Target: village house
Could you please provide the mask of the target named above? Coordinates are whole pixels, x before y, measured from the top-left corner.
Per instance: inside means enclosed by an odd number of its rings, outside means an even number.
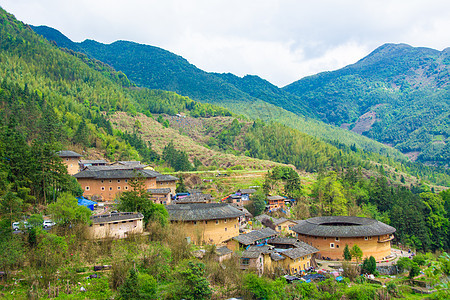
[[[223,262],[225,260],[231,259],[233,252],[233,251],[229,249],[225,246],[221,246],[221,247],[216,248],[215,252],[217,261],[219,262]]]
[[[231,194],[233,195],[229,195],[221,199],[222,202],[224,202],[237,205],[239,206],[243,206],[243,203],[241,195]]]
[[[276,195],[274,196],[268,196],[266,200],[267,202],[266,209],[269,211],[274,211],[280,209],[285,209],[285,198],[281,196]]]
[[[169,214],[169,221],[179,227],[179,230],[183,232],[188,239],[196,244],[212,244],[219,245],[239,234],[239,229],[238,218],[244,214],[237,209],[225,203],[195,203],[191,204],[174,204],[165,206]]]
[[[130,190],[130,184],[132,180],[138,177],[142,179],[145,190],[156,188],[156,176],[162,175],[157,172],[148,170],[131,169],[123,166],[91,166],[74,175],[81,186],[83,190],[83,196],[95,201],[114,201],[122,192]]]
[[[240,269],[245,270],[249,269],[255,271],[258,275],[262,275],[264,272],[264,256],[262,252],[258,251],[252,251],[246,250],[241,254],[240,259],[240,266],[239,264]]]
[[[150,198],[154,203],[159,204],[171,204],[171,192],[170,188],[155,188],[151,189],[148,189],[148,193],[150,194]]]
[[[132,234],[142,234],[144,229],[143,222],[143,216],[141,213],[125,212],[121,212],[117,213],[111,213],[99,215],[90,216],[92,224],[88,228],[88,237],[93,239],[114,238],[125,238]]]
[[[248,248],[249,246],[256,245],[263,245],[267,244],[267,241],[274,237],[278,235],[278,233],[270,228],[262,228],[264,229],[255,230],[245,234],[240,234],[231,238],[227,242],[227,247],[232,250],[235,251]]]
[[[283,217],[279,218],[271,217],[265,214],[263,214],[256,217],[254,218],[258,221],[263,225],[266,226],[271,225],[273,229],[280,233],[280,234],[285,235],[295,236],[296,234],[292,229],[296,224],[297,226],[297,221],[295,220],[288,219]],[[270,222],[267,221],[270,220]]]
[[[315,265],[314,255],[318,252],[318,249],[292,238],[283,238],[275,237],[275,238],[268,240],[266,245],[254,245],[247,247],[240,258],[240,269],[246,269],[253,268],[258,274],[262,274],[265,272],[273,272],[277,269],[280,270],[286,274],[296,274],[304,271]]]
[[[160,174],[160,175],[156,177],[156,188],[169,188],[170,190],[169,196],[172,198],[176,195],[176,184],[179,179],[179,178],[176,177],[171,175],[166,175]]]
[[[376,220],[367,218],[347,216],[329,216],[325,217],[316,217],[301,221],[291,229],[297,233],[297,238],[302,241],[318,249],[319,249],[318,257],[343,260],[343,252],[346,244],[350,249],[355,245],[359,246],[363,253],[363,258],[372,256],[378,261],[382,260],[391,255],[391,241],[394,237],[395,228]]]
[[[248,222],[253,218],[253,216],[247,209],[242,206],[241,206],[234,204],[229,204],[231,205],[244,213],[245,214],[240,217],[239,218],[239,226],[242,228],[246,226],[247,226]]]
[[[80,160],[79,163],[79,170],[82,170],[86,168],[86,167],[97,166],[105,166],[108,164],[106,160],[101,159],[99,160]]]
[[[196,192],[180,198],[173,201],[174,204],[184,204],[203,203],[210,203],[212,202],[212,198],[211,194],[205,194],[198,192]]]
[[[64,164],[66,165],[67,169],[69,175],[73,175],[79,172],[79,160],[83,156],[73,151],[68,150],[64,150],[62,151],[58,151],[57,154],[63,161]]]
[[[250,196],[256,192],[256,190],[254,189],[240,189],[234,194],[241,196],[242,202],[248,201],[250,200]]]
[[[297,274],[304,271],[308,270],[312,265],[311,261],[315,253],[319,252],[319,250],[305,243],[301,243],[301,246],[300,246],[283,251],[280,251],[279,254],[285,258],[279,261],[278,266],[282,268],[285,272],[291,274],[289,275]]]

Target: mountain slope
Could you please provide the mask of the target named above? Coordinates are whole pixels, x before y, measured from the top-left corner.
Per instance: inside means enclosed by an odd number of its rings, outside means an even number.
[[[450,48],[441,51],[425,48],[416,48],[403,44],[387,44],[378,48],[366,57],[354,64],[333,72],[325,72],[299,80],[283,88],[287,92],[297,95],[318,116],[325,122],[349,128],[384,143],[393,145],[404,153],[419,152],[418,161],[448,165],[450,160],[449,142],[450,128]],[[374,118],[361,129],[359,126],[370,113]]]
[[[396,150],[356,134],[314,120],[312,110],[303,105],[297,96],[292,95],[256,76],[247,76],[240,78],[231,74],[225,74],[207,73],[190,64],[183,58],[160,48],[123,41],[116,42],[108,45],[88,40],[81,43],[70,44],[62,34],[47,34],[55,29],[49,29],[44,26],[32,27],[35,31],[60,45],[65,45],[76,51],[81,47],[83,52],[110,65],[126,74],[132,81],[141,86],[173,91],[199,101],[214,103],[226,107],[237,114],[243,114],[252,118],[259,118],[266,121],[275,120],[290,127],[326,140],[336,140],[349,146],[354,145],[359,148],[403,159],[402,155]],[[301,113],[301,118],[293,113]]]

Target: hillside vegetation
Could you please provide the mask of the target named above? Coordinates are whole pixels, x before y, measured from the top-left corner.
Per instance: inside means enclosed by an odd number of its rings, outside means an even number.
[[[142,87],[172,91],[202,102],[214,103],[227,108],[237,114],[241,114],[254,119],[258,118],[265,121],[276,121],[311,135],[327,140],[336,140],[349,146],[353,145],[364,150],[403,158],[400,152],[387,146],[357,134],[317,121],[314,112],[300,101],[300,98],[289,93],[256,76],[246,76],[242,78],[229,74],[208,73],[199,69],[183,58],[168,51],[156,47],[124,41],[118,41],[108,45],[89,40],[79,43],[75,43],[56,30],[45,26],[32,27],[32,29],[60,46],[84,53],[91,57],[102,61],[125,73],[131,81]]]
[[[403,44],[387,44],[380,47],[358,62],[336,71],[322,73],[302,79],[283,88],[287,92],[294,94],[317,116],[325,122],[358,130],[355,126],[363,115],[371,111],[375,116],[375,122],[363,130],[362,134],[379,141],[393,146],[404,153],[418,152],[417,161],[441,165],[448,165],[450,158],[449,138],[450,134],[450,48],[441,51],[425,48],[416,48]],[[302,112],[293,110],[296,114]]]

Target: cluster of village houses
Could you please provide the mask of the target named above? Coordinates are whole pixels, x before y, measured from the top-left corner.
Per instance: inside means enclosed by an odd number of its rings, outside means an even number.
[[[121,161],[110,164],[103,160],[83,160],[81,155],[72,151],[59,151],[59,155],[67,166],[69,174],[75,177],[83,189],[85,198],[103,204],[113,203],[121,193],[130,189],[131,180],[137,176],[141,177],[148,192],[155,203],[164,204],[169,214],[169,220],[183,232],[188,242],[201,245],[205,244],[216,245],[216,252],[219,262],[239,252],[241,269],[252,269],[260,274],[277,269],[289,274],[298,274],[316,266],[315,258],[341,259],[345,245],[352,247],[355,243],[362,249],[365,256],[374,256],[378,261],[390,256],[390,245],[395,229],[383,223],[371,219],[352,217],[324,217],[305,220],[294,220],[283,218],[272,218],[267,215],[254,217],[243,207],[249,201],[254,189],[241,189],[217,202],[212,199],[211,195],[194,192],[176,196],[175,190],[178,178],[170,175],[163,175],[138,161]],[[92,215],[92,224],[89,229],[91,238],[122,238],[132,234],[143,234],[143,215],[138,212],[110,212]],[[288,200],[280,196],[270,196],[266,199],[268,211],[285,209]],[[262,229],[250,230],[256,224]],[[260,226],[262,223],[271,227]]]

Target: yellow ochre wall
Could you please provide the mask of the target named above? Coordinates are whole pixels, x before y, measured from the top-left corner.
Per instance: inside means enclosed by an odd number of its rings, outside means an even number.
[[[389,241],[393,239],[393,235],[389,236],[389,235],[366,237],[354,237],[346,238],[340,237],[338,241],[335,237],[317,237],[298,234],[298,239],[319,249],[319,254],[323,257],[329,257],[332,259],[343,259],[343,253],[346,243],[350,249],[356,244],[360,247],[363,253],[363,258],[373,256],[378,261],[380,261],[391,254],[391,246]],[[332,242],[334,244],[334,248],[329,247]]]
[[[159,181],[157,182],[156,183],[156,187],[154,188],[170,188],[171,191],[169,192],[173,195],[177,194],[176,193],[176,181]]]
[[[213,244],[221,244],[235,236],[239,236],[239,227],[237,218],[229,218],[227,219],[211,220],[199,221],[195,221],[173,222],[175,223],[179,223],[180,229],[184,230],[186,236],[190,237],[191,241],[199,245],[199,237],[200,239],[200,243]]]
[[[143,219],[136,219],[132,220],[126,220],[114,222],[97,224],[93,224],[92,226],[88,227],[88,234],[89,238],[95,239],[110,238],[124,238],[131,234],[138,234],[143,233]]]
[[[94,196],[99,197],[98,200],[107,201],[113,201],[117,195],[125,191],[131,190],[129,184],[131,179],[103,179],[81,178],[77,179],[83,190],[83,196],[88,198],[92,198]],[[156,186],[156,178],[145,178],[144,184],[146,189],[155,188]]]
[[[79,172],[79,158],[77,157],[61,157],[63,161],[63,163],[67,166],[67,170],[69,175],[73,175]]]

